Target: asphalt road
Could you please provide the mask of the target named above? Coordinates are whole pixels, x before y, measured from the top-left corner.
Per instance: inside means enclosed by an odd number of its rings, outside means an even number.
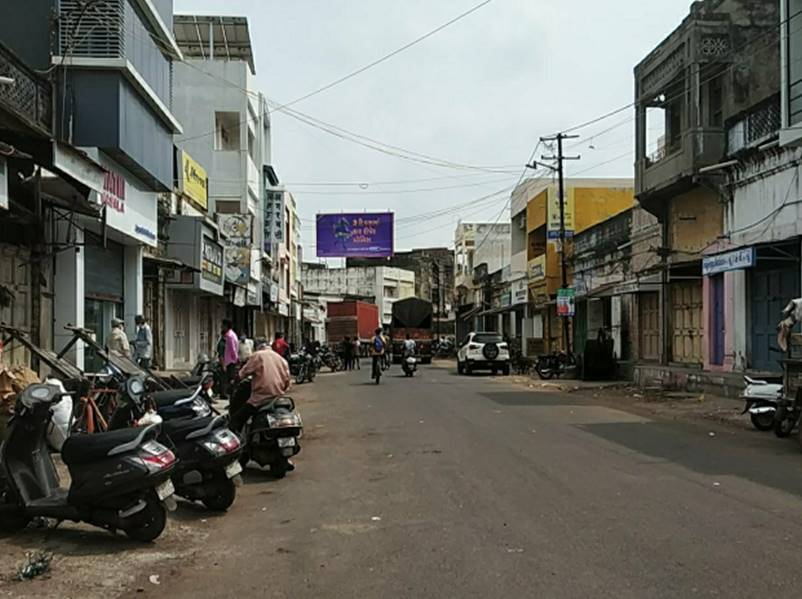
[[[566,394],[535,392],[486,377],[460,377],[441,367],[426,368],[412,380],[403,379],[396,366],[378,387],[367,382],[367,372],[323,376],[297,393],[307,432],[295,472],[279,482],[250,470],[238,501],[227,517],[204,520],[210,536],[193,559],[160,563],[160,586],[150,584],[145,573],[131,587],[130,597],[284,597],[289,598],[504,597],[789,597],[798,593],[801,583],[802,457],[795,445],[764,434],[711,429],[711,425],[655,420]],[[184,510],[178,517],[187,520],[197,516]]]

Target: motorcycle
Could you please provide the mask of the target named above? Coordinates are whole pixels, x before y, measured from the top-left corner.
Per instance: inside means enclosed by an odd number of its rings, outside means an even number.
[[[156,441],[158,427],[153,425],[137,429],[125,429],[113,432],[70,436],[62,446],[62,458],[69,470],[71,481],[69,489],[59,488],[57,472],[46,443],[46,434],[53,408],[62,397],[60,390],[51,385],[35,384],[27,387],[19,396],[7,433],[7,437],[0,450],[0,528],[11,531],[25,527],[32,518],[40,517],[83,522],[111,530],[121,530],[136,541],[149,542],[161,535],[166,523],[166,509],[175,509],[174,490],[170,477],[177,459],[170,450]]]
[[[313,382],[316,374],[316,371],[310,357],[304,350],[297,353],[290,354],[288,361],[291,375],[295,378],[296,384],[302,384],[305,382]]]
[[[773,430],[776,410],[783,392],[783,385],[762,380],[756,380],[744,375],[745,388],[741,396],[745,402],[745,406],[741,414],[749,413],[752,424],[757,430],[764,431]]]
[[[413,377],[415,372],[417,371],[417,358],[413,355],[415,354],[407,353],[402,360],[402,369],[406,377]]]
[[[173,450],[178,458],[178,463],[171,476],[177,495],[192,501],[200,501],[210,510],[225,511],[232,505],[236,497],[236,487],[240,485],[242,468],[238,460],[241,450],[240,440],[227,426],[227,420],[224,416],[184,417],[165,419],[157,412],[146,392],[144,377],[133,377],[127,381],[125,393],[111,420],[111,430],[155,422],[161,424],[158,440]]]
[[[535,364],[535,369],[541,379],[545,380],[549,380],[556,376],[558,377],[564,374],[568,369],[576,366],[575,356],[564,351],[559,351],[551,354],[538,356],[537,360]]]
[[[324,345],[319,353],[319,357],[323,365],[329,368],[331,372],[336,372],[343,369],[343,365],[340,356],[329,347]]]
[[[301,416],[296,410],[294,402],[291,397],[279,397],[261,406],[245,425],[241,435],[243,447],[239,463],[244,467],[251,459],[263,467],[268,466],[272,475],[282,479],[288,471],[295,470],[289,459],[300,452],[299,440],[304,432]],[[251,396],[251,379],[245,379],[236,387],[234,401],[240,406]]]

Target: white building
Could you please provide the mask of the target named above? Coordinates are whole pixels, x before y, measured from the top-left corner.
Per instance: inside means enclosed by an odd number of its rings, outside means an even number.
[[[395,301],[415,296],[415,276],[414,272],[396,268],[380,267],[326,268],[320,265],[310,264],[303,264],[302,271],[303,289],[308,293],[334,298],[361,298],[378,305],[384,325],[390,325],[392,318],[392,306]]]

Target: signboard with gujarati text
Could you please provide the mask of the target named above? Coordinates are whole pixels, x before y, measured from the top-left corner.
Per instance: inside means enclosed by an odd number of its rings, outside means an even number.
[[[394,247],[394,213],[355,213],[353,214],[317,214],[316,230],[317,234],[317,257],[392,257]]]
[[[756,255],[754,247],[749,247],[709,256],[703,258],[702,268],[704,276],[710,276],[730,271],[751,268],[755,265]]]

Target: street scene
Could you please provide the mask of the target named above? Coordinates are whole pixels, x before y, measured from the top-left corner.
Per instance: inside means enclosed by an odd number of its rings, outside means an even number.
[[[332,2],[263,0],[0,0],[0,598],[247,597],[788,597],[797,596],[796,519],[802,512],[802,0],[662,0],[645,11],[638,1],[487,0]]]

